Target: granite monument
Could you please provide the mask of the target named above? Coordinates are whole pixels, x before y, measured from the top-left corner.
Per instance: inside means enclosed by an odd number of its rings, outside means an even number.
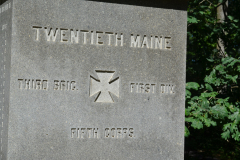
[[[186,0],[160,0],[156,1],[116,0],[95,1],[77,0],[10,0],[1,2],[0,15],[0,159],[5,160],[96,160],[118,160],[122,159],[133,160],[184,160],[184,125],[186,49],[186,39],[187,21]]]

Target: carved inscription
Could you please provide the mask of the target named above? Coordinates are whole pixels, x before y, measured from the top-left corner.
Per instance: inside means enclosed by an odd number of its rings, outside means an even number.
[[[82,29],[73,29],[57,27],[32,26],[34,40],[36,41],[45,40],[48,42],[55,42],[75,44],[93,45],[104,46],[102,45],[109,46],[123,46],[127,43],[125,42],[130,42],[130,45],[126,45],[132,48],[144,48],[149,49],[168,50],[172,50],[172,37],[170,36],[156,35],[144,35],[136,34],[124,35],[124,34],[120,32],[102,31],[97,31]]]
[[[107,138],[112,138],[116,139],[127,138],[125,137],[130,138],[134,138],[134,133],[132,132],[134,132],[133,128],[128,128],[130,129],[126,128],[106,128],[105,131],[104,137]]]
[[[74,91],[78,90],[76,84],[76,82],[74,81],[56,80],[55,80],[51,83],[50,84],[48,80],[38,79],[18,79],[18,81],[19,89],[32,90],[48,90],[50,89],[64,91]],[[48,87],[51,86],[53,87]]]
[[[1,6],[0,7],[0,14],[7,11],[7,10],[11,8],[11,2],[8,3]]]
[[[48,82],[47,80],[35,79],[18,79],[19,84],[19,88],[22,89],[30,89],[43,90],[47,90],[48,88]]]
[[[6,114],[6,101],[5,96],[6,82],[6,78],[7,54],[7,46],[9,45],[9,41],[8,43],[7,38],[8,24],[3,24],[1,27],[0,40],[1,44],[0,45],[1,46],[0,49],[0,159],[3,159],[3,152],[4,144],[6,144],[4,137],[6,133],[5,131],[6,127],[6,122],[5,124],[6,116],[5,112]],[[10,5],[6,4],[2,6],[4,7],[0,7],[0,13],[7,11],[9,6]],[[11,8],[11,3],[10,6]]]
[[[92,139],[99,138],[99,133],[98,128],[71,128],[71,138],[78,138],[85,139],[87,138]]]
[[[159,88],[157,87],[158,85],[153,83],[130,83],[130,93],[146,93],[155,94],[157,92],[161,94],[175,94],[175,86],[174,84],[166,83],[161,83],[159,84]]]
[[[130,92],[133,93],[150,93],[154,94],[156,91],[154,90],[156,90],[155,86],[156,88],[156,84],[146,83],[130,83]]]
[[[59,80],[54,80],[54,90],[68,90],[66,91],[73,90],[73,91],[78,89],[76,87],[76,82],[75,81],[71,81]]]
[[[109,103],[113,103],[114,101],[111,94],[113,94],[118,97],[119,97],[119,77],[112,79],[114,74],[114,71],[96,71],[98,78],[94,78],[93,76],[90,76],[90,97],[96,94],[98,94],[96,100],[95,98],[95,102],[102,102]]]
[[[160,93],[163,94],[174,94],[175,92],[175,85],[171,84],[160,84]]]
[[[155,36],[148,36],[146,35],[142,36],[138,35],[134,36],[132,33],[131,38],[131,47],[144,48],[156,49],[160,49],[171,50],[171,37]]]
[[[96,45],[100,45],[119,46],[123,46],[124,41],[123,40],[123,33],[118,33],[101,31],[81,30],[76,29],[56,28],[45,27],[37,26],[33,26],[33,30],[35,30],[35,32],[34,36],[36,41],[40,41],[40,31],[46,32],[45,33],[45,39],[49,42],[56,42],[56,41],[64,43],[72,43],[79,44],[77,43]]]
[[[7,29],[7,24],[3,24],[5,25],[2,25],[2,31]]]
[[[71,128],[71,138],[84,139],[97,139],[101,138],[112,139],[116,139],[131,138],[135,138],[134,131],[134,129],[132,128],[105,128],[105,129],[101,131],[97,128]]]

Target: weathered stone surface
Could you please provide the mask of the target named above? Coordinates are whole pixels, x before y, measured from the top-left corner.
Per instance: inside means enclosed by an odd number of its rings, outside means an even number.
[[[147,1],[145,6],[141,1],[133,5],[135,1],[124,2],[120,4],[116,1],[104,1],[106,2],[75,0],[50,0],[46,1],[32,0],[9,0],[1,5],[0,20],[1,29],[0,34],[0,101],[1,159],[7,160],[24,159],[58,159],[68,160],[79,159],[92,159],[107,160],[120,159],[183,160],[184,144],[184,117],[185,73],[187,14],[185,10],[185,1],[178,1],[178,5],[173,5],[174,0],[162,1],[162,6],[157,3],[155,7]]]

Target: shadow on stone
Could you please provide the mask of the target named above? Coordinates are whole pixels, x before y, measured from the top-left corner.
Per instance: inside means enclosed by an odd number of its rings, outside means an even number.
[[[148,7],[161,8],[172,9],[183,10],[187,10],[187,1],[189,0],[154,0],[150,1],[142,0],[86,0],[88,1],[92,1],[103,2],[110,3],[123,4],[130,5],[143,6]]]

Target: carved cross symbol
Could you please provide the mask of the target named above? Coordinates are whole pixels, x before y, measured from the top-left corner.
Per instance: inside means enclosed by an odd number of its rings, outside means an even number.
[[[99,78],[100,79],[95,78],[91,76],[90,75],[91,80],[90,81],[90,97],[98,93],[97,97],[95,100],[95,102],[101,102],[110,103],[114,103],[114,101],[111,94],[113,94],[118,97],[119,97],[119,77],[112,80],[113,74],[114,76],[114,71],[96,71]]]

